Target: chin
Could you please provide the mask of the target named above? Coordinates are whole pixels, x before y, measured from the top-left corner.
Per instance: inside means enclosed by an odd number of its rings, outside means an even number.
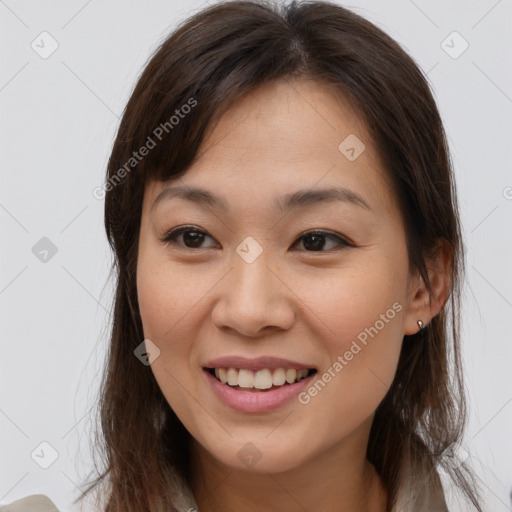
[[[271,442],[268,440],[258,441],[263,437],[252,437],[253,441],[249,440],[245,441],[233,441],[230,445],[220,450],[218,444],[213,450],[209,449],[210,456],[216,459],[233,470],[264,474],[267,473],[277,473],[289,471],[301,466],[304,464],[305,454],[300,450],[299,443],[295,445],[284,446],[280,443]]]

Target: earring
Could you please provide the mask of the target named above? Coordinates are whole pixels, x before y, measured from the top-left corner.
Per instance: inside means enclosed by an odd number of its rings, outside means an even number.
[[[420,320],[418,320],[417,323],[420,329],[420,333],[423,330],[424,326],[423,322]]]

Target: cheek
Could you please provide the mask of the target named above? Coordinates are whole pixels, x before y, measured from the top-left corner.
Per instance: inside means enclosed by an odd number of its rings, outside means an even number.
[[[174,348],[178,349],[177,340],[186,339],[186,328],[191,324],[189,318],[196,306],[207,293],[211,285],[211,276],[198,276],[196,271],[192,276],[189,269],[177,267],[166,262],[140,260],[137,276],[137,288],[139,307],[145,335],[149,338],[154,337],[157,344],[165,346],[172,341]]]
[[[155,258],[151,259],[142,257],[139,261],[137,277],[139,307],[145,337],[154,342],[160,350],[159,357],[154,360],[151,367],[159,386],[170,405],[178,412],[188,410],[190,399],[183,389],[193,393],[198,383],[198,371],[197,351],[193,340],[197,338],[197,330],[201,322],[197,315],[203,315],[202,302],[215,282],[211,271],[195,269],[193,275],[188,268]]]
[[[328,352],[330,364],[318,378],[323,381],[311,389],[311,402],[315,401],[319,409],[332,403],[332,417],[338,425],[352,422],[356,424],[372,413],[383,398],[394,377],[403,338],[403,315],[405,308],[403,293],[405,274],[387,259],[374,253],[362,259],[349,270],[330,276],[327,284],[321,280],[309,281],[310,287],[301,288],[297,294],[301,297],[307,297],[307,307],[314,312],[304,313],[308,318],[313,319],[315,334],[322,343],[322,349]]]
[[[190,404],[184,389],[191,391],[193,384],[191,380],[190,367],[191,362],[190,351],[190,338],[191,334],[187,334],[187,314],[199,299],[193,300],[196,293],[183,272],[171,272],[164,269],[165,264],[140,259],[137,279],[139,307],[145,338],[150,340],[158,346],[160,353],[150,366],[158,385],[166,400],[175,412],[179,413],[180,418],[186,418],[190,415],[189,408]]]
[[[314,275],[303,274],[294,284],[294,291],[300,299],[299,303],[302,308],[301,317],[310,323],[315,332],[317,338],[330,347],[330,352],[341,353],[349,349],[352,340],[358,337],[363,342],[368,333],[377,322],[377,331],[385,337],[395,338],[401,329],[401,317],[400,310],[404,309],[403,299],[404,277],[387,259],[375,253],[368,253],[349,267]]]

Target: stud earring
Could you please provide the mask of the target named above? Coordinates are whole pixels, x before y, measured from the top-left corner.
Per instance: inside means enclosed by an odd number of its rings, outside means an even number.
[[[424,328],[424,325],[422,321],[420,320],[418,320],[417,323],[420,329],[420,333]]]

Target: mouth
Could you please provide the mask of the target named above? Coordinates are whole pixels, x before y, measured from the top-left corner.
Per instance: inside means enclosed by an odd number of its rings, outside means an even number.
[[[291,368],[265,368],[255,371],[243,368],[223,367],[205,367],[202,369],[211,375],[218,381],[227,386],[237,391],[254,392],[266,392],[287,387],[308,378],[317,373],[315,368],[308,369],[304,368],[297,369]]]

